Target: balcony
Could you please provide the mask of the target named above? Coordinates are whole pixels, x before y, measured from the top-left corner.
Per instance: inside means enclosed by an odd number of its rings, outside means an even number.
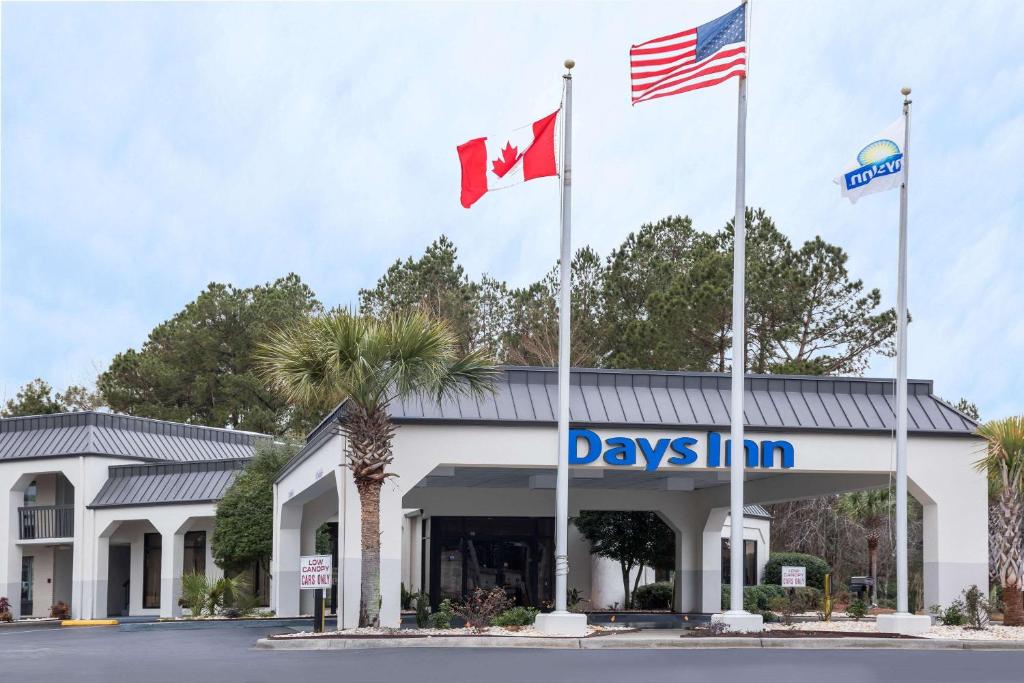
[[[74,537],[74,505],[49,505],[45,506],[19,507],[19,540],[54,539],[69,539]]]

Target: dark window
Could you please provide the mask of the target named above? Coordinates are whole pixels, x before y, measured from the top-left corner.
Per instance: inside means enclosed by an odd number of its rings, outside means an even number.
[[[184,552],[183,573],[187,574],[192,573],[205,574],[206,570],[206,531],[191,531],[184,534]]]
[[[26,506],[33,505],[37,502],[37,483],[34,479],[28,486],[24,495],[24,502]]]
[[[548,518],[502,517],[434,517],[429,520],[430,576],[430,597],[435,607],[444,598],[461,601],[476,588],[488,590],[499,585],[516,604],[539,607],[549,605],[552,598],[553,568],[553,520]]]
[[[744,585],[757,585],[757,541],[753,540],[744,540]],[[723,538],[721,548],[721,567],[722,583],[727,584],[731,582],[731,541],[727,538]]]
[[[33,612],[34,572],[34,556],[22,556],[21,576],[20,607],[22,617],[32,616]]]
[[[144,538],[143,561],[143,608],[160,608],[161,575],[162,543],[161,533],[145,533]]]

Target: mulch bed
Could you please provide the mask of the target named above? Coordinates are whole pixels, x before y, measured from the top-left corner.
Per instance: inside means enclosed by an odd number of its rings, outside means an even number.
[[[796,630],[770,630],[757,633],[710,633],[700,629],[692,629],[683,633],[679,637],[707,637],[711,638],[720,637],[727,637],[731,638],[742,637],[766,639],[790,639],[823,638],[839,639],[846,638],[902,639],[920,640],[920,637],[888,633],[820,631]]]

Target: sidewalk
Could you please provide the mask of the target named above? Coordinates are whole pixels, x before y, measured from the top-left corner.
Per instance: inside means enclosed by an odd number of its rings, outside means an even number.
[[[319,638],[259,639],[256,644],[256,649],[302,651],[398,648],[533,648],[556,649],[614,649],[667,648],[700,649],[741,648],[836,649],[977,650],[1024,650],[1024,642],[1014,641],[980,640],[898,639],[860,637],[783,639],[752,636],[698,637],[680,636],[679,630],[649,630],[622,634],[593,636],[588,638],[483,636],[477,637],[469,636],[457,637],[435,636],[415,638]]]

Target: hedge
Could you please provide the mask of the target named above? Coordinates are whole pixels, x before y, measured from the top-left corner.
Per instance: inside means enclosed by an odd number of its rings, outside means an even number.
[[[673,588],[671,582],[666,581],[648,584],[638,587],[632,596],[634,608],[641,609],[668,609],[671,607],[673,595]]]
[[[799,553],[781,552],[777,553],[771,553],[764,569],[763,580],[765,584],[781,585],[781,566],[802,566],[806,568],[806,586],[823,590],[825,574],[830,573],[831,568],[826,561],[816,556]]]

